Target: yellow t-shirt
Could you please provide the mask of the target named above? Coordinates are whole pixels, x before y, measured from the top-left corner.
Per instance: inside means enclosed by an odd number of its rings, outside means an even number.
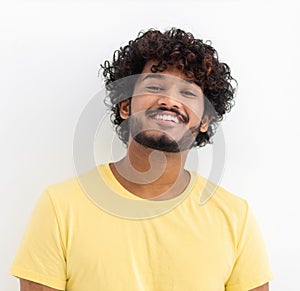
[[[254,217],[248,206],[246,201],[231,194],[220,187],[215,188],[199,175],[191,172],[191,182],[184,192],[175,198],[162,201],[152,201],[140,198],[130,193],[119,184],[111,172],[108,165],[101,165],[84,175],[48,187],[41,196],[35,208],[10,271],[12,275],[46,285],[60,290],[77,291],[212,291],[245,291],[261,285],[273,279],[262,238]],[[214,192],[205,203],[199,203],[201,196]]]

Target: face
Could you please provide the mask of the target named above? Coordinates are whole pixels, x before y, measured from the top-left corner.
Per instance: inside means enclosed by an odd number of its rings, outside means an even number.
[[[141,144],[147,147],[166,152],[178,152],[188,150],[192,145],[199,131],[207,131],[207,122],[203,122],[202,118],[204,110],[204,96],[201,88],[188,78],[183,73],[172,67],[168,67],[164,72],[152,73],[151,68],[154,62],[150,62],[145,65],[142,73],[136,81],[131,102],[127,100],[120,103],[120,114],[123,119],[129,118],[130,138]]]

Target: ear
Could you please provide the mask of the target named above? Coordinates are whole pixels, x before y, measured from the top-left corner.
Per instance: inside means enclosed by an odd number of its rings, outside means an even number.
[[[126,99],[126,100],[120,102],[118,105],[120,112],[120,114],[121,118],[126,119],[129,117],[130,113],[130,99]]]
[[[202,119],[201,123],[200,124],[200,132],[204,132],[202,133],[206,132],[209,126],[211,118],[207,115],[205,115]]]

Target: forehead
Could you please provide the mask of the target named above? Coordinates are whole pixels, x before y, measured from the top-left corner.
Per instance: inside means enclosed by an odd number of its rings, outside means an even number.
[[[148,61],[150,62],[147,62],[139,78],[138,79],[138,83],[145,82],[147,82],[147,80],[157,80],[165,83],[172,84],[189,86],[191,88],[193,87],[194,89],[202,91],[201,87],[195,83],[193,78],[190,78],[185,75],[186,74],[179,70],[174,66],[170,65],[162,72],[153,72],[152,69],[153,65],[157,65],[157,62],[152,61]]]

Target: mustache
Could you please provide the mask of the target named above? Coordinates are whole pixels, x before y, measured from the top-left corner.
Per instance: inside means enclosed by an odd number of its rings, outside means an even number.
[[[160,107],[156,109],[149,109],[146,111],[146,115],[150,116],[151,115],[160,114],[164,112],[170,112],[174,113],[185,123],[187,123],[189,119],[188,118],[187,116],[181,113],[180,112],[179,110],[175,108]]]

